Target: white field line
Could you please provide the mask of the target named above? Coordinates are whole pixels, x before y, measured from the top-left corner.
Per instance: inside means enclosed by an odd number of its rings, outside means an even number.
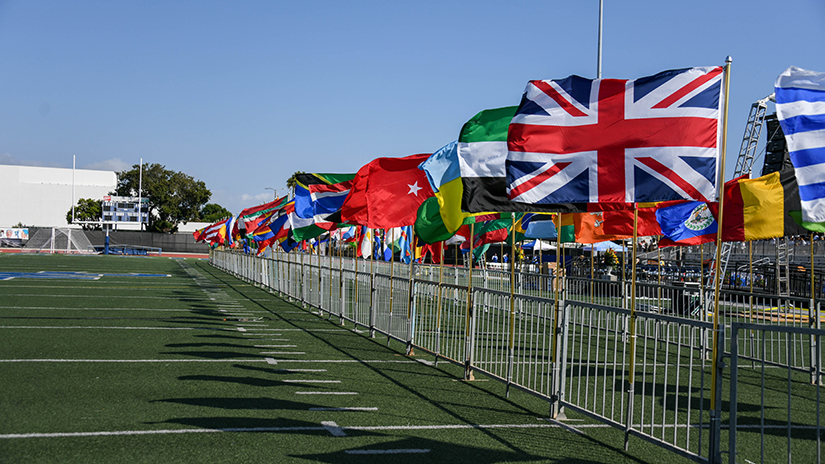
[[[16,363],[39,362],[72,363],[167,363],[190,362],[212,362],[217,363],[221,362],[248,363],[252,362],[256,363],[261,362],[266,362],[266,359],[53,359],[44,358],[40,359],[0,359],[0,363]]]
[[[294,380],[291,379],[287,380],[282,380],[283,382],[288,383],[341,383],[341,381],[339,380]]]
[[[325,391],[299,391],[294,394],[303,395],[358,395],[358,392],[347,392]]]
[[[84,307],[82,308],[62,307],[56,307],[40,306],[36,307],[28,306],[0,306],[0,309],[16,309],[39,310],[50,310],[73,311],[146,311],[169,312],[191,312],[194,310],[190,308],[179,309],[167,308],[101,308]]]
[[[308,411],[322,411],[345,412],[353,412],[372,411],[376,411],[379,409],[376,407],[317,407],[313,408],[309,408]]]
[[[343,437],[347,435],[335,422],[331,421],[322,421],[321,423],[324,428],[334,437]]]
[[[111,295],[69,295],[47,294],[4,294],[4,296],[17,296],[26,297],[49,298],[94,298],[117,299],[169,299],[174,297],[169,296],[141,296]],[[185,300],[204,301],[215,301],[215,298],[208,298],[189,296],[183,296],[181,297],[175,297],[176,298]],[[138,289],[142,287],[134,287]]]
[[[284,372],[291,373],[312,372],[327,372],[327,370],[325,369],[274,369],[273,372]]]
[[[254,345],[255,348],[280,348],[293,347],[297,347],[297,345]]]
[[[270,351],[266,351],[264,352],[260,352],[260,354],[279,355],[286,355],[288,354],[293,355],[298,355],[307,354],[304,352],[286,352]],[[278,360],[279,363],[282,360]]]
[[[54,438],[144,435],[184,434],[191,433],[214,433],[279,432],[291,433],[305,431],[324,431],[329,429],[323,426],[307,426],[303,427],[261,427],[239,428],[224,428],[170,429],[81,432],[41,433],[0,434],[0,439]],[[340,427],[341,431],[353,430],[362,431],[405,430],[490,429],[503,429],[512,428],[517,429],[540,428],[557,428],[561,426],[554,424],[542,423],[540,424],[477,424],[402,426],[370,426]],[[591,424],[595,427],[611,427],[606,424]]]
[[[104,326],[0,326],[0,329],[111,329],[134,330],[199,330],[222,331],[235,331],[238,329],[232,328],[195,327],[126,327]]]

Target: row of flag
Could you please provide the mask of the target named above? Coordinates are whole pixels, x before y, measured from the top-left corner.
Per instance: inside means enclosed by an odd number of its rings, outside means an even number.
[[[242,211],[238,218],[228,218],[195,233],[196,239],[230,247],[235,242],[260,250],[277,243],[286,251],[325,233],[339,240],[356,241],[359,254],[367,258],[400,251],[403,260],[414,259],[413,234],[425,245],[464,240],[467,249],[516,238],[551,238],[588,243],[632,236],[633,210],[638,209],[638,235],[663,235],[660,246],[697,244],[715,239],[718,228],[717,183],[725,73],[721,66],[664,71],[653,76],[630,80],[571,78],[528,82],[520,105],[481,111],[463,126],[456,140],[430,154],[374,159],[353,174],[295,173],[295,195]],[[790,67],[776,81],[777,114],[785,133],[793,165],[757,179],[736,178],[724,185],[723,241],[743,241],[802,234],[806,228],[825,232],[825,74]],[[555,214],[560,214],[561,229],[556,231]]]

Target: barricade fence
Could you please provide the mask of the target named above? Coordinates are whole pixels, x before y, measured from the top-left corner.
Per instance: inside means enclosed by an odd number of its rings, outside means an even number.
[[[478,372],[500,380],[510,389],[515,388],[547,399],[551,419],[564,420],[564,410],[572,410],[624,431],[626,447],[632,435],[699,462],[719,462],[726,451],[732,463],[742,453],[738,435],[750,444],[752,423],[736,423],[745,397],[752,412],[767,404],[764,384],[761,398],[752,394],[753,386],[738,379],[754,377],[756,371],[787,372],[787,388],[770,388],[790,404],[801,387],[795,384],[803,378],[817,393],[800,401],[816,411],[817,423],[800,429],[790,415],[786,426],[788,456],[806,456],[794,462],[813,462],[800,448],[816,450],[814,460],[819,461],[819,386],[821,379],[819,300],[724,291],[719,294],[719,331],[714,338],[712,312],[703,302],[705,290],[697,286],[637,283],[635,311],[630,300],[630,282],[574,277],[559,279],[551,275],[414,264],[387,263],[300,253],[275,253],[269,259],[229,251],[213,250],[210,259],[213,265],[326,316],[368,330],[371,337],[382,335],[407,345],[408,354],[417,349],[434,354],[436,358],[463,366],[466,380]],[[775,423],[760,428],[764,443],[778,429]],[[718,356],[716,377],[712,371],[712,353]],[[772,461],[770,454],[762,453],[762,462]]]

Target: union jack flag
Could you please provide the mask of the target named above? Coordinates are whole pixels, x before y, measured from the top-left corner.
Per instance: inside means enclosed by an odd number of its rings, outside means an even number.
[[[716,195],[718,149],[721,136],[720,112],[723,70],[720,66],[665,71],[653,76],[631,80],[605,79],[590,80],[575,75],[562,80],[530,81],[508,130],[507,192],[510,200],[529,204],[562,203],[647,202],[682,199],[713,201]]]

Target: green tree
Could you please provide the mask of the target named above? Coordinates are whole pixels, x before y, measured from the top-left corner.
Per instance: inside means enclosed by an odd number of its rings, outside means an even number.
[[[149,213],[149,221],[148,230],[158,232],[176,232],[178,224],[199,219],[201,208],[209,201],[211,194],[203,181],[196,180],[187,174],[172,171],[159,164],[146,164],[143,169],[141,197],[148,199]],[[131,170],[118,173],[118,182],[115,195],[137,197],[140,178],[140,166],[135,164]]]
[[[291,192],[291,195],[294,199],[295,193],[295,189],[297,185],[296,173],[297,174],[303,174],[306,172],[302,171],[296,171],[291,177],[287,179],[286,183],[287,187]]]
[[[100,221],[102,217],[102,211],[101,200],[95,200],[90,198],[86,199],[81,198],[78,201],[74,209],[74,221]],[[81,227],[85,230],[101,229],[100,223],[99,222],[95,224],[81,224]],[[72,209],[69,209],[66,215],[67,224],[72,224]]]
[[[232,213],[223,207],[217,204],[213,203],[209,203],[202,208],[200,212],[200,220],[204,222],[216,222],[221,220],[227,217],[232,216]]]

